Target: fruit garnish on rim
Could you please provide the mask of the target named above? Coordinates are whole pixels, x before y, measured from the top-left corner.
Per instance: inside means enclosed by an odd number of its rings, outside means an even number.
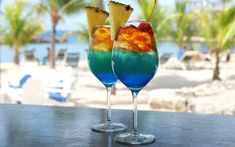
[[[95,27],[92,37],[90,44],[91,45],[91,49],[98,51],[112,51],[113,43],[113,42],[110,37],[110,28],[106,26],[97,26],[99,27]]]
[[[153,33],[153,32],[152,28],[150,24],[145,22],[143,22],[137,27],[139,28],[143,31],[146,32]]]
[[[109,1],[109,7],[110,17],[111,33],[111,39],[113,40],[115,39],[118,32],[120,28],[123,24],[127,22],[131,14],[134,9],[129,5],[127,5],[117,2],[113,1]]]
[[[103,25],[108,17],[109,15],[109,13],[97,7],[94,7],[88,6],[84,9],[86,9],[87,20],[88,24],[89,37],[91,38],[93,32],[96,25]]]
[[[116,40],[116,46],[119,46],[119,48],[130,51],[141,52],[149,52],[154,51],[155,47],[155,44],[153,32],[151,26],[147,23],[142,23],[137,27],[132,25],[125,27],[121,27],[119,33]]]

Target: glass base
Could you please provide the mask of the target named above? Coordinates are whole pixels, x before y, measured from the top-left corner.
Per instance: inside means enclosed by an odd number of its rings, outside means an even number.
[[[120,134],[116,136],[115,137],[115,141],[120,142],[118,143],[131,144],[136,145],[143,144],[147,144],[154,143],[156,140],[155,136],[148,134],[137,134],[127,133],[123,133],[121,134]]]
[[[127,128],[124,124],[120,123],[115,123],[108,122],[104,123],[92,126],[92,130],[96,132],[106,133],[110,133],[114,132],[123,131],[127,129]]]

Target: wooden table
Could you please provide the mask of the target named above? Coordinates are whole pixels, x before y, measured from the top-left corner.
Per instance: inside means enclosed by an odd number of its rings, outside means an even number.
[[[105,121],[105,110],[101,109],[79,108],[57,107],[34,106],[18,105],[6,105],[0,104],[0,147],[110,147],[129,146],[116,143],[113,139],[116,134],[104,134],[93,132],[90,129],[92,125]],[[181,113],[175,113],[153,112],[141,111],[139,114],[139,129],[156,135],[157,141],[155,144],[146,145],[150,147],[235,147],[235,117],[231,116],[207,115],[201,115]],[[113,120],[119,122],[125,123],[130,129],[132,124],[132,111],[117,110],[113,110]]]

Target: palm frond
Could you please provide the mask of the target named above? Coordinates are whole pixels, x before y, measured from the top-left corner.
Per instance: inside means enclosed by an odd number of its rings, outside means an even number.
[[[148,18],[151,14],[152,9],[153,7],[153,3],[151,3],[148,1],[142,0],[138,0],[138,2],[142,11],[141,12],[140,14],[143,19],[148,20]],[[156,8],[154,11],[155,16],[157,13],[156,12]]]
[[[156,39],[161,39],[159,38],[166,37],[168,35],[171,30],[171,25],[170,21],[166,15],[166,11],[162,7],[158,6],[154,9],[154,12],[150,20],[151,23],[153,28]],[[138,3],[141,9],[141,13],[139,14],[139,18],[142,20],[148,20],[151,13],[153,7],[153,3],[149,3],[149,1],[139,0],[138,1]]]
[[[193,21],[193,13],[187,11],[188,0],[184,0],[180,1],[176,1],[175,6],[176,4],[176,12],[172,14],[169,18],[171,19],[173,27],[172,30],[172,34],[173,38],[177,43],[180,47],[181,46],[185,43],[189,41],[190,37],[194,34],[195,25]]]
[[[198,16],[200,24],[200,28],[204,28],[200,30],[200,34],[206,39],[206,44],[210,47],[208,48],[215,49],[224,50],[233,42],[235,35],[235,12],[234,14],[235,10],[235,9],[234,7],[227,8],[220,10],[205,10],[201,12]]]
[[[229,43],[233,41],[234,41],[235,37],[235,19],[233,22],[226,26],[228,27],[225,28],[226,32],[225,35],[222,41],[222,45],[224,46]]]
[[[2,37],[4,42],[11,46],[22,46],[31,41],[33,37],[34,37],[39,34],[42,30],[42,26],[40,25],[39,24],[37,20],[30,11],[26,12],[24,11],[25,9],[25,4],[20,2],[17,2],[16,5],[6,5],[5,10],[6,13],[5,14],[6,26],[4,26],[4,31]]]
[[[71,32],[66,33],[64,37],[68,38],[66,37],[70,36],[79,36],[78,39],[79,42],[85,41],[89,41],[89,37],[88,30],[86,26],[82,24],[77,25],[80,26],[79,30],[73,31],[69,31]]]
[[[184,0],[180,1],[176,1],[176,11],[180,13],[186,13],[186,8],[189,1],[187,0]]]
[[[35,4],[34,7],[37,12],[37,13],[42,14],[43,14],[47,13],[51,11],[49,6],[51,6],[47,3],[50,1],[46,0],[42,0],[41,3]]]
[[[58,4],[60,8],[60,10],[59,10],[61,13],[72,14],[79,11],[83,8],[85,7],[85,2],[82,0],[58,0]]]

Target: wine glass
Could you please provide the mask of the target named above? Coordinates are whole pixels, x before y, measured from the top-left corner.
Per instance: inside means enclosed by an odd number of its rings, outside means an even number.
[[[112,60],[112,64],[113,70],[118,79],[127,87],[129,88],[132,94],[133,98],[133,130],[129,133],[123,133],[116,136],[115,139],[118,142],[129,144],[145,144],[155,142],[155,136],[148,134],[143,134],[138,132],[137,125],[137,96],[140,90],[147,85],[147,84],[154,76],[158,66],[159,61],[157,49],[151,24],[147,22],[129,22],[120,28],[119,32],[115,40],[113,47]]]
[[[117,80],[117,79],[112,70],[111,62],[113,41],[111,40],[110,33],[110,27],[108,26],[100,25],[95,27],[93,34],[91,38],[89,51],[88,56],[88,61],[90,69],[95,76],[101,81],[106,88],[107,96],[107,115],[106,122],[104,123],[92,126],[92,130],[94,131],[101,132],[113,132],[122,131],[126,129],[126,125],[119,123],[112,123],[111,120],[111,89],[113,85]]]

